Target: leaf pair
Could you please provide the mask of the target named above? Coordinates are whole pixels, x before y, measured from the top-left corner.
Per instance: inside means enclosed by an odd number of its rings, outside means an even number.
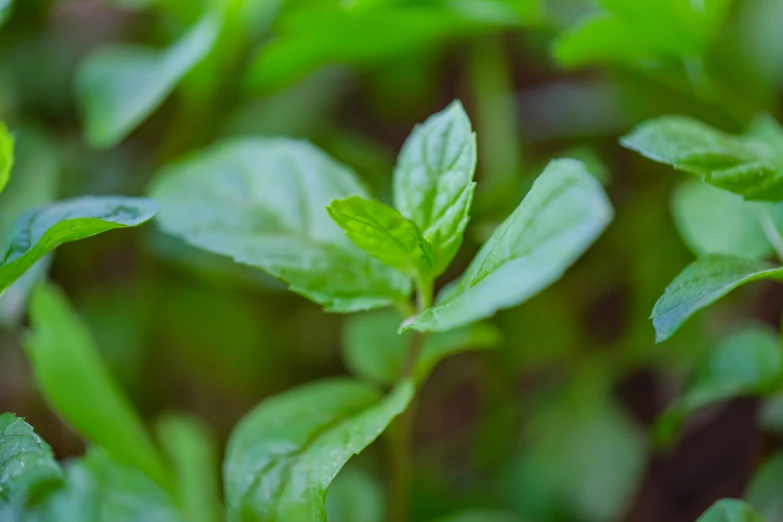
[[[394,173],[394,199],[396,210],[376,201],[354,197],[332,202],[327,209],[330,215],[356,245],[386,264],[424,281],[431,280],[445,270],[456,254],[467,226],[475,187],[473,180],[476,164],[477,150],[475,134],[461,104],[457,101],[414,129],[402,148]]]
[[[665,341],[694,313],[710,305],[736,288],[749,282],[766,279],[783,280],[783,269],[759,259],[773,249],[779,250],[783,242],[779,231],[780,207],[769,203],[741,203],[725,195],[701,189],[689,189],[691,195],[684,201],[680,195],[675,201],[676,216],[686,238],[702,256],[675,278],[655,305],[652,316],[657,342]],[[715,187],[736,193],[750,200],[783,201],[783,130],[768,117],[756,119],[747,134],[739,136],[728,135],[689,118],[681,117],[662,117],[643,124],[621,140],[622,144],[646,157],[696,175]],[[697,205],[703,200],[713,210],[721,213],[720,219],[730,219],[730,226],[707,223],[683,204]],[[713,206],[719,202],[724,203],[719,209]],[[737,255],[726,255],[719,252],[728,252]]]
[[[690,59],[700,57],[717,34],[728,12],[731,0],[704,0],[696,3],[686,0],[599,0],[602,10],[589,16],[579,24],[559,37],[555,42],[554,55],[559,62],[568,67],[576,67],[591,63],[612,62],[639,64],[653,60]]]

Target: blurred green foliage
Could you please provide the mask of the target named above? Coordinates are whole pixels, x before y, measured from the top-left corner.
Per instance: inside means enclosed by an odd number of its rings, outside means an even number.
[[[770,283],[747,285],[683,324],[677,334],[658,346],[649,315],[665,288],[696,256],[727,255],[750,257],[766,271],[768,258],[781,252],[779,204],[743,201],[737,194],[754,185],[708,185],[622,148],[617,140],[647,119],[679,114],[674,139],[695,144],[700,155],[718,140],[720,167],[745,166],[780,175],[780,136],[757,122],[782,121],[783,8],[778,0],[352,0],[8,0],[0,3],[0,117],[14,133],[16,161],[10,182],[0,197],[0,232],[4,237],[21,211],[62,198],[86,194],[145,195],[150,178],[163,168],[180,169],[220,141],[285,137],[307,139],[358,173],[370,194],[389,204],[395,156],[414,124],[459,97],[478,135],[478,168],[472,220],[453,264],[435,284],[438,288],[464,271],[478,249],[528,192],[536,175],[554,157],[588,158],[615,207],[615,222],[563,279],[519,307],[501,311],[483,331],[457,331],[492,350],[460,354],[434,370],[417,403],[411,520],[574,522],[692,521],[719,497],[746,495],[749,505],[771,520],[781,512],[770,492],[782,489],[778,456],[751,482],[749,470],[780,445],[781,411],[778,339],[764,327],[745,330],[749,317],[778,329],[781,291]],[[215,468],[232,427],[259,401],[306,381],[343,375],[347,368],[387,385],[394,377],[375,366],[378,358],[402,365],[385,317],[328,315],[266,274],[198,250],[149,226],[63,247],[0,296],[0,410],[18,412],[63,458],[83,453],[83,442],[48,409],[21,352],[27,297],[34,282],[48,272],[64,288],[95,339],[81,349],[99,352],[110,368],[108,389],[123,389],[144,420],[104,419],[117,431],[141,430],[169,411],[187,411],[198,417],[163,417],[157,428],[173,443],[128,457],[156,476],[157,459],[171,460],[187,487],[175,497],[193,521],[214,520],[219,492],[199,471]],[[764,395],[757,423],[744,426],[752,438],[745,468],[719,471],[740,478],[736,487],[710,486],[714,468],[702,462],[702,474],[686,472],[688,445],[674,446],[675,482],[704,482],[699,495],[664,490],[656,473],[664,459],[650,437],[665,432],[672,444],[710,430],[717,400]],[[338,474],[326,503],[330,522],[384,520],[386,497],[385,448],[377,443]],[[156,499],[161,486],[140,475],[114,473],[123,463],[97,449],[64,470],[85,491],[146,491]],[[686,148],[646,154],[703,178],[703,167]],[[750,506],[733,502],[717,504],[703,520],[754,520]],[[460,352],[462,338],[423,351]],[[133,509],[109,498],[108,504],[133,520]],[[62,505],[59,510],[80,521],[79,505]],[[714,430],[705,436],[719,445],[725,435]],[[59,379],[67,366],[48,359]],[[726,434],[723,452],[738,451]],[[32,354],[34,372],[46,372]]]

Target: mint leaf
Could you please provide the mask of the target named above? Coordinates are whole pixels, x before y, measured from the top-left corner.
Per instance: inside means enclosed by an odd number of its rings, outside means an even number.
[[[621,139],[621,145],[636,151],[648,158],[698,176],[712,185],[741,195],[750,200],[783,200],[783,153],[756,130],[754,134],[735,136],[723,133],[691,118],[680,116],[666,116],[645,122]]]
[[[131,45],[111,45],[100,48],[92,53],[79,67],[76,77],[76,96],[85,126],[85,137],[92,146],[101,148],[114,146],[121,141],[158,107],[173,90],[186,73],[205,58],[215,45],[219,33],[220,21],[208,14],[178,41],[162,51]]]
[[[44,496],[63,483],[62,471],[55,460],[51,448],[34,432],[33,428],[21,419],[10,413],[2,413],[0,417],[0,506],[7,501],[16,506],[22,506],[40,501]]]
[[[380,310],[350,317],[344,324],[342,353],[345,364],[352,373],[359,377],[384,385],[392,384],[400,377],[413,336],[412,332],[397,333],[402,319],[399,314],[392,310]],[[490,349],[496,346],[500,338],[499,332],[492,325],[479,323],[462,328],[433,334],[427,337],[423,345],[413,373],[417,382],[423,382],[438,362],[449,356],[470,350]]]
[[[405,410],[412,399],[414,387],[411,381],[405,380],[384,398],[373,388],[354,381],[337,379],[308,384],[264,401],[242,420],[230,438],[224,468],[229,521],[261,520],[272,522],[326,521],[324,502],[328,485],[351,456],[360,452],[380,435],[394,418]]]
[[[714,40],[726,17],[731,0],[707,0],[697,3],[678,0],[638,0],[631,2],[623,0],[599,0],[603,10],[592,13],[581,22],[558,38],[554,45],[554,55],[561,64],[568,67],[576,67],[593,63],[611,62],[644,65],[657,61],[689,59],[702,55],[710,43]]]
[[[672,199],[673,216],[679,232],[690,249],[698,256],[713,254],[737,255],[755,259],[763,258],[770,254],[773,250],[764,227],[770,227],[770,232],[776,235],[774,222],[767,212],[766,204],[757,202],[746,201],[740,196],[696,180],[689,180],[675,189]]]
[[[783,499],[779,493],[783,480],[783,453],[778,451],[765,462],[760,469],[756,472],[747,488],[744,496],[749,504],[767,521],[775,521],[783,519]]]
[[[507,220],[499,226],[479,252],[459,281],[442,291],[436,304],[411,321],[404,327],[422,331],[445,331],[492,316],[496,311],[518,305],[561,277],[564,273],[600,234],[612,219],[613,211],[600,183],[587,172],[583,164],[575,160],[562,159],[550,162],[519,206]]]
[[[433,266],[432,247],[424,237],[416,224],[405,218],[396,210],[380,202],[355,196],[344,199],[332,201],[327,208],[328,215],[345,231],[348,238],[357,246],[385,264],[414,277],[420,274],[424,277],[430,277]]]
[[[141,521],[168,522],[191,522],[179,515],[171,496],[163,490],[145,474],[134,467],[123,464],[115,459],[105,450],[99,447],[91,447],[84,458],[68,463],[66,467],[66,486],[50,496],[35,522],[59,522],[63,521],[96,522],[137,522]]]
[[[656,342],[660,343],[670,338],[688,318],[698,311],[709,306],[736,288],[749,282],[766,279],[783,280],[783,268],[776,268],[768,263],[740,257],[712,255],[700,259],[692,263],[673,280],[656,303],[651,316],[656,332]]]
[[[673,439],[683,421],[691,414],[707,406],[738,396],[772,392],[783,379],[783,355],[780,349],[780,343],[775,333],[766,328],[750,326],[733,333],[725,339],[700,362],[683,393],[667,410],[657,423],[656,430],[660,442],[667,444]]]
[[[167,415],[158,421],[158,431],[160,442],[173,465],[176,481],[178,502],[183,519],[189,522],[213,522],[219,520],[221,515],[219,496],[218,472],[219,468],[217,460],[216,442],[208,427],[201,421],[193,417],[182,415]]]
[[[703,514],[696,522],[765,522],[765,519],[753,510],[751,506],[743,501],[732,499],[724,499],[718,501]]]
[[[6,237],[5,245],[0,261],[0,293],[7,288],[37,261],[62,244],[90,237],[113,229],[137,226],[151,219],[157,209],[155,202],[147,199],[118,197],[84,197],[58,202],[26,212],[19,217]]]
[[[14,161],[14,138],[4,123],[0,122],[0,193],[2,193],[10,178],[11,171]],[[2,8],[0,5],[0,11]]]
[[[465,229],[469,221],[475,185],[473,181],[477,154],[476,138],[467,115],[459,101],[455,101],[444,110],[430,117],[423,124],[416,126],[404,144],[399,156],[393,179],[395,205],[403,215],[417,224],[432,245],[436,275],[441,274],[447,267],[459,249]]]
[[[327,215],[326,207],[331,201],[354,195],[367,198],[367,193],[351,170],[335,161],[307,142],[284,139],[245,139],[226,142],[165,169],[157,175],[150,192],[162,208],[157,222],[163,230],[205,250],[233,258],[237,262],[259,268],[288,283],[291,290],[321,304],[329,311],[349,312],[386,306],[411,295],[411,279],[374,259],[354,245]]]
[[[170,484],[167,470],[152,443],[139,417],[102,361],[86,326],[71,308],[64,295],[52,285],[42,284],[34,291],[31,301],[30,316],[32,331],[26,339],[26,348],[38,383],[46,400],[57,413],[88,441],[103,446],[117,461],[138,467],[161,485],[166,486]]]

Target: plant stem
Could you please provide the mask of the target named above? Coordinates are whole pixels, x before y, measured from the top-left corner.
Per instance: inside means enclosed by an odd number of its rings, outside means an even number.
[[[412,436],[417,402],[415,396],[410,405],[397,419],[390,427],[388,440],[389,444],[390,469],[389,492],[389,522],[407,522],[409,510],[409,497],[413,476]],[[426,339],[426,334],[416,331],[413,335],[400,375],[400,380],[412,377],[423,345]],[[432,305],[433,298],[433,279],[427,274],[420,273],[417,282],[417,313],[421,313]]]

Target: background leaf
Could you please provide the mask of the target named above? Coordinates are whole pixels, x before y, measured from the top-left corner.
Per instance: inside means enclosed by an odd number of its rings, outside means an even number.
[[[163,487],[171,487],[169,474],[137,414],[105,366],[85,325],[70,307],[64,295],[53,286],[41,284],[32,295],[30,315],[33,330],[27,338],[26,347],[38,383],[46,400],[56,412],[87,440],[104,447],[119,462],[137,467]]]
[[[158,209],[155,202],[148,199],[105,196],[107,197],[85,197],[62,201],[25,212],[17,220],[6,237],[5,247],[0,266],[0,292],[6,289],[36,262],[58,246],[65,243],[90,237],[113,229],[137,226],[151,219]]]
[[[468,117],[459,101],[454,101],[444,110],[430,117],[422,124],[415,127],[403,146],[398,159],[393,178],[395,205],[403,215],[418,225],[427,240],[432,244],[435,263],[435,275],[442,273],[454,257],[462,241],[462,237],[469,220],[475,185],[473,179],[477,158],[476,137]]]
[[[330,486],[326,499],[327,521],[332,522],[385,522],[386,505],[385,492],[382,484],[373,476],[357,467],[349,465],[340,471]]]
[[[158,421],[158,431],[160,442],[172,462],[177,484],[178,498],[183,520],[190,522],[215,522],[221,520],[220,490],[218,482],[219,470],[217,459],[216,442],[208,427],[201,421],[193,417],[182,415],[168,415]]]
[[[4,123],[0,122],[0,194],[4,190],[10,178],[12,168],[14,161],[14,139]],[[0,14],[2,11],[4,6],[0,6]]]
[[[749,504],[768,522],[777,522],[783,519],[783,499],[779,493],[783,483],[783,453],[777,452],[770,457],[755,474],[747,488],[744,496]]]
[[[621,139],[622,145],[654,161],[667,164],[677,169],[696,175],[715,186],[742,195],[747,199],[777,201],[783,199],[783,155],[767,141],[756,136],[732,136],[714,129],[694,119],[682,116],[666,116],[648,121],[635,128],[633,132]]]
[[[465,325],[491,316],[498,310],[518,305],[561,277],[564,273],[601,233],[612,219],[613,211],[600,183],[586,171],[582,163],[575,160],[552,160],[536,181],[528,194],[511,216],[499,226],[481,249],[459,281],[441,292],[435,305],[414,319],[405,327],[423,331],[442,331]]]
[[[770,393],[783,382],[783,353],[776,334],[768,329],[756,326],[748,326],[733,333],[727,337],[697,366],[684,391],[659,420],[656,429],[663,443],[670,441],[687,416],[705,407],[737,396]]]
[[[671,282],[655,305],[651,316],[656,332],[656,342],[662,342],[670,338],[688,318],[698,311],[709,306],[739,286],[758,280],[783,278],[783,269],[777,268],[763,261],[756,261],[741,257],[712,255],[701,258],[689,265]]]
[[[158,175],[150,191],[161,207],[158,221],[163,230],[201,248],[233,258],[237,262],[257,267],[289,283],[291,290],[323,305],[329,311],[348,312],[390,305],[396,300],[407,298],[411,290],[410,279],[369,256],[351,243],[340,228],[327,217],[326,207],[332,200],[353,195],[367,197],[366,192],[351,171],[306,142],[283,139],[248,139],[227,142],[165,169]]]
[[[743,200],[741,196],[712,186],[697,180],[689,180],[677,187],[673,193],[672,202],[673,215],[679,231],[688,247],[698,256],[710,254],[721,254],[741,256],[755,259],[764,258],[774,250],[764,231],[764,226],[772,226],[771,233],[774,233],[774,224],[768,214],[765,204]]]
[[[243,419],[233,433],[229,442],[224,468],[229,521],[264,519],[270,522],[292,522],[306,520],[326,522],[324,499],[328,485],[351,456],[361,451],[378,437],[393,419],[405,410],[412,398],[414,387],[411,381],[404,381],[384,399],[375,389],[350,380],[330,380],[305,385],[265,401]]]
[[[764,518],[754,511],[752,507],[741,500],[725,499],[717,502],[698,519],[697,522],[765,522]]]
[[[187,72],[207,56],[217,40],[220,24],[218,19],[210,15],[205,17],[178,41],[163,51],[128,45],[115,45],[103,47],[95,51],[81,65],[76,76],[76,93],[85,127],[85,137],[92,146],[101,148],[113,146],[120,142],[163,102]]]
[[[33,428],[21,419],[9,413],[2,413],[0,417],[0,505],[9,502],[18,506],[35,503],[43,499],[45,495],[63,483],[62,471],[55,460],[51,448],[34,432]]]

